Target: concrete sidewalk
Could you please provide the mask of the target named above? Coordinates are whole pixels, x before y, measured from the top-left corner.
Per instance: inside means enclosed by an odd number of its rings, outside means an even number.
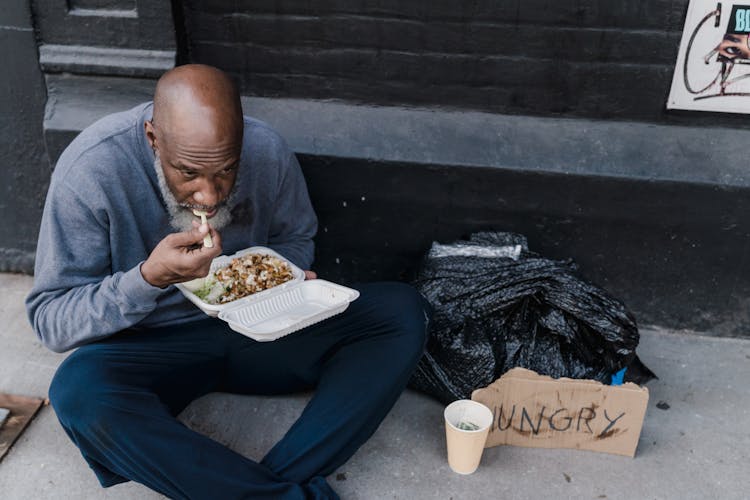
[[[702,499],[706,498],[743,499],[750,497],[750,478],[747,472],[750,446],[750,341],[644,330],[638,356],[661,378],[648,384],[651,399],[635,459],[591,452],[498,447],[486,450],[479,470],[469,477],[452,473],[445,460],[442,404],[407,390],[373,437],[329,481],[344,499],[548,499]],[[51,406],[44,407],[0,464],[0,497],[4,500],[51,499],[152,499],[163,498],[138,484],[128,483],[103,490],[57,422]],[[213,394],[194,402],[180,417],[190,426],[254,459],[259,459],[297,418],[307,399],[307,394],[290,397],[243,397]],[[45,397],[50,380],[65,355],[54,354],[40,345],[27,322],[23,302],[33,280],[28,276],[0,274],[0,388],[0,392]],[[670,406],[666,411],[655,407],[661,400]]]

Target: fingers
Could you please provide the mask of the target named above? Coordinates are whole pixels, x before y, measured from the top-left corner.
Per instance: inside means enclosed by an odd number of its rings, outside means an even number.
[[[183,247],[192,247],[199,243],[202,245],[204,236],[209,233],[210,230],[207,224],[203,225],[194,226],[191,230],[178,233],[174,233],[168,236],[170,245],[176,248]]]
[[[200,224],[193,220],[193,229],[179,233],[174,233],[168,236],[169,244],[175,248],[187,248],[193,251],[198,250],[205,251],[205,254],[213,257],[218,256],[221,252],[221,238],[218,232],[208,224]],[[213,246],[209,247],[204,246],[204,238],[210,234]]]
[[[197,277],[204,277],[209,273],[212,260],[221,254],[222,250],[221,243],[221,237],[217,231],[207,224],[201,225],[198,229],[198,241],[191,246],[188,251],[183,254],[184,261],[183,264],[187,270],[193,269],[200,275]],[[211,235],[213,245],[210,247],[205,246],[204,239],[207,234]]]
[[[307,270],[306,270],[304,271],[305,275],[305,280],[312,280],[317,279],[317,273],[313,272],[315,271]]]
[[[220,254],[222,249],[221,238],[220,233],[212,227],[208,225],[210,235],[212,239],[213,243],[213,249],[216,253],[216,256]]]
[[[146,281],[155,286],[163,287],[167,285],[205,276],[210,272],[210,266],[213,259],[222,253],[221,238],[220,234],[208,224],[196,224],[191,230],[168,235],[156,246],[141,267],[141,273]],[[203,239],[210,234],[214,244],[212,247],[205,247]]]

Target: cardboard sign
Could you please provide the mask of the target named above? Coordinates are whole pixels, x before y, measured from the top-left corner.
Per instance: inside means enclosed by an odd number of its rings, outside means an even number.
[[[511,445],[528,447],[581,449],[630,456],[634,456],[638,442],[648,402],[648,390],[632,383],[616,386],[608,386],[592,380],[554,379],[523,368],[514,368],[487,387],[473,391],[472,399],[486,405],[493,413],[494,418],[485,447],[501,445]]]

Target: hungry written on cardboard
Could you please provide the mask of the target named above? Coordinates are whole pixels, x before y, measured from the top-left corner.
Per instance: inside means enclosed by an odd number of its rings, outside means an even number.
[[[570,448],[597,451],[634,457],[645,415],[649,394],[647,389],[632,383],[616,386],[608,386],[592,380],[554,379],[523,368],[513,368],[487,387],[473,391],[472,399],[486,405],[493,413],[493,421],[485,447],[508,445],[548,448]]]

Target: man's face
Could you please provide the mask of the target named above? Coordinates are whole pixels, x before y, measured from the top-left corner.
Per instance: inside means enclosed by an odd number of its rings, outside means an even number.
[[[173,133],[166,133],[158,128],[158,124],[146,122],[146,134],[152,147],[159,157],[166,183],[180,207],[186,210],[196,209],[205,211],[209,219],[215,216],[219,208],[226,203],[236,180],[240,157],[240,145],[237,138],[199,130],[199,126],[185,134]]]

